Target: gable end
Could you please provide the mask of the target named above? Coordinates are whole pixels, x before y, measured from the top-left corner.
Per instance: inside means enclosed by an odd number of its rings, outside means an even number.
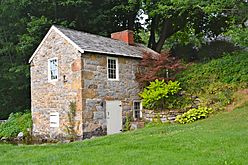
[[[31,63],[33,59],[42,46],[43,44],[46,40],[50,34],[53,30],[66,40],[71,44],[79,51],[82,53],[84,53],[84,50],[82,49],[70,39],[65,35],[57,28],[53,25],[49,30],[39,45],[31,57],[28,62]]]

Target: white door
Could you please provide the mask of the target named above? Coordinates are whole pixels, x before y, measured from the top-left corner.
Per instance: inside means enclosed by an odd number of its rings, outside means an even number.
[[[106,101],[106,111],[107,127],[107,134],[113,134],[121,132],[122,128],[122,112],[121,101]]]

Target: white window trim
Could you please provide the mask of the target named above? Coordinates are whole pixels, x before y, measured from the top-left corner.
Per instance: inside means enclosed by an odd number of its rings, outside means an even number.
[[[139,102],[140,104],[140,118],[142,118],[142,111],[143,107],[142,106],[142,102],[139,100],[134,100],[133,103],[133,107],[132,105],[133,109],[133,118],[136,119],[135,116],[135,111],[134,104],[135,102]]]
[[[48,82],[54,82],[58,81],[59,75],[59,64],[58,59],[59,58],[56,57],[48,59]],[[57,71],[58,76],[57,74],[57,79],[53,79],[52,81],[51,77],[50,66],[50,61],[56,59],[57,61],[57,67],[58,73]]]
[[[59,117],[59,113],[57,112],[51,112],[50,115],[50,128],[58,128],[59,126],[59,121],[60,121]]]
[[[107,79],[111,81],[119,81],[119,69],[118,58],[112,57],[107,57]],[[110,79],[109,76],[108,62],[109,59],[117,61],[116,62],[116,79]]]

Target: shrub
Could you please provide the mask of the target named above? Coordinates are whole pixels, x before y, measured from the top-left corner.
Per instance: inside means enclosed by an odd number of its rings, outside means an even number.
[[[199,89],[204,86],[209,85],[214,82],[219,82],[229,84],[233,83],[231,84],[247,83],[248,81],[248,76],[247,72],[248,68],[247,66],[248,60],[247,55],[248,57],[248,52],[237,52],[235,53],[226,55],[223,58],[215,59],[207,63],[203,64],[194,64],[177,76],[178,80],[188,87],[195,91]]]
[[[131,115],[128,113],[126,113],[126,119],[123,130],[125,131],[129,131],[131,127],[131,123],[132,119]]]
[[[144,53],[144,55],[139,65],[139,69],[137,73],[136,74],[136,79],[142,87],[149,85],[150,81],[155,81],[156,79],[161,80],[165,80],[167,83],[169,80],[173,80],[175,79],[175,75],[180,72],[184,68],[180,61],[170,56],[169,52],[164,52],[164,53],[157,55],[155,55],[151,53]]]
[[[177,97],[173,97],[181,90],[180,85],[180,83],[176,81],[175,82],[169,81],[167,85],[164,80],[158,81],[160,80],[156,80],[153,82],[151,82],[149,86],[145,88],[143,92],[139,95],[141,96],[143,100],[142,101],[144,107],[150,109],[157,109],[172,108],[173,106],[172,104],[176,98]]]
[[[248,64],[248,59],[247,57],[248,53],[244,51],[245,52],[237,52],[230,54],[218,59],[215,59],[207,63],[203,64],[195,64],[191,66],[186,70],[181,73],[178,77],[178,81],[182,84],[182,88],[185,89],[187,94],[196,97],[200,100],[200,106],[213,108],[213,110],[223,110],[225,106],[231,103],[233,99],[233,93],[239,89],[247,88],[248,77],[247,70],[248,72],[247,62]]]
[[[23,113],[20,112],[16,113],[11,113],[7,121],[6,122],[1,124],[0,127],[0,137],[5,137],[9,138],[16,137],[19,132],[23,132],[26,137],[29,133],[27,129],[30,128],[31,130],[32,124],[31,114],[32,113],[28,112]]]
[[[202,104],[201,105],[214,108],[216,110],[220,110],[227,105],[230,104],[233,99],[232,94],[233,96],[233,91],[235,91],[237,87],[237,86],[233,84],[228,84],[219,82],[215,82],[207,86],[202,87],[202,90],[200,94],[199,92],[199,96],[204,100]]]
[[[196,108],[191,109],[183,114],[177,116],[175,121],[180,123],[183,124],[190,123],[200,119],[206,118],[213,112],[212,108],[203,107],[199,107],[199,108],[196,109]]]

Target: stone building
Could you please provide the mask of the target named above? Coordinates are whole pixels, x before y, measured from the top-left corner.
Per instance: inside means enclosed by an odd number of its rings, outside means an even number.
[[[149,49],[139,44],[135,44],[132,31],[125,31],[113,33],[110,38],[103,37],[69,29],[57,26],[52,26],[30,59],[29,62],[31,66],[31,104],[33,124],[33,135],[51,138],[66,137],[73,134],[83,138],[88,138],[92,136],[96,136],[117,133],[122,131],[125,118],[127,112],[133,113],[133,117],[137,118],[141,117],[141,108],[140,99],[138,95],[140,91],[138,83],[135,80],[135,74],[137,71],[137,66],[142,58],[144,52],[153,53],[157,54]]]

